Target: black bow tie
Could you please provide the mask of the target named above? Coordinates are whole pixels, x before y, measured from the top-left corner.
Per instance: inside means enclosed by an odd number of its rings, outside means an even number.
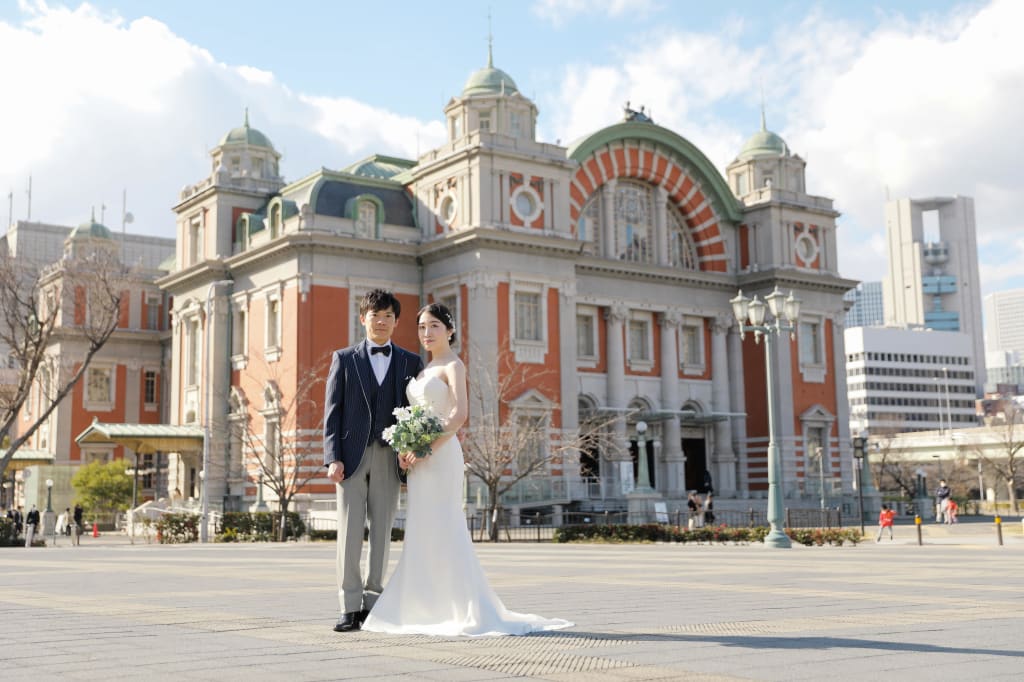
[[[370,348],[371,355],[381,353],[386,357],[390,355],[391,351],[391,345],[387,345],[385,346],[376,346]]]

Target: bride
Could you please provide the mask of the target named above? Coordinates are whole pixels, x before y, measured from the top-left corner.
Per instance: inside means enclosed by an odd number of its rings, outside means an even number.
[[[441,418],[446,432],[432,443],[432,454],[419,460],[411,453],[402,453],[401,460],[409,470],[407,520],[402,554],[393,575],[362,626],[362,631],[447,636],[484,636],[517,635],[572,626],[571,622],[508,611],[490,586],[473,549],[462,507],[464,464],[461,446],[455,434],[468,418],[466,368],[449,345],[454,338],[454,321],[446,307],[436,302],[423,308],[417,315],[419,340],[432,358],[420,376],[409,382],[407,390],[410,403],[425,405]]]

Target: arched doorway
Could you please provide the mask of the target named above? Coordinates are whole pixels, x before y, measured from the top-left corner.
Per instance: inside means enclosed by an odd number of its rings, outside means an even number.
[[[600,480],[601,472],[601,452],[598,445],[601,439],[597,438],[584,438],[579,455],[579,474],[582,479],[595,482]],[[581,431],[586,432],[596,427],[594,425],[597,418],[597,404],[590,396],[579,396],[578,401],[578,410],[580,427]]]

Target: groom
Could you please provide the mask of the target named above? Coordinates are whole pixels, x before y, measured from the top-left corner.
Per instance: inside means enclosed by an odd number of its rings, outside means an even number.
[[[336,571],[341,614],[333,630],[340,632],[358,630],[383,588],[383,574],[387,565],[391,534],[400,488],[398,455],[382,438],[383,430],[396,422],[392,412],[395,407],[407,405],[406,386],[424,367],[419,356],[396,346],[390,341],[400,314],[400,303],[391,292],[378,289],[367,293],[359,303],[359,319],[365,330],[366,340],[357,344],[334,352],[326,386],[324,422],[324,461],[329,479],[336,483],[337,509],[337,550]],[[365,524],[369,529],[368,570],[364,580],[360,563]]]

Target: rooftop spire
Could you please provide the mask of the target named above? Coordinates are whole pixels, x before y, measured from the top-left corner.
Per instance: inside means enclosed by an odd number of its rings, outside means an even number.
[[[488,13],[488,55],[487,68],[493,68],[493,61],[492,52],[493,38],[491,28],[491,13],[489,8]]]
[[[767,130],[766,126],[765,103],[763,84],[762,82],[761,87],[761,130],[762,132]]]
[[[249,127],[250,127],[249,121],[248,108],[247,105],[244,110],[244,127],[248,128]]]

